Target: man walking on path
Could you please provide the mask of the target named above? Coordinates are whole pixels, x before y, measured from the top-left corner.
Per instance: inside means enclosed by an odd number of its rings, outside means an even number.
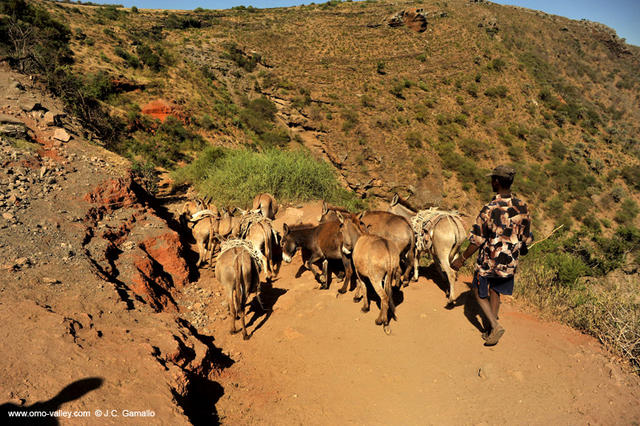
[[[498,322],[498,314],[500,303],[500,294],[512,295],[515,275],[519,256],[527,254],[527,247],[533,240],[530,215],[526,204],[511,194],[510,188],[515,175],[515,169],[501,165],[496,167],[490,175],[492,188],[496,195],[491,202],[482,208],[471,230],[469,238],[470,245],[461,256],[457,257],[451,265],[454,270],[459,270],[467,259],[480,248],[475,269],[472,290],[480,307],[489,321],[492,330],[483,334],[487,346],[494,346],[506,331]]]

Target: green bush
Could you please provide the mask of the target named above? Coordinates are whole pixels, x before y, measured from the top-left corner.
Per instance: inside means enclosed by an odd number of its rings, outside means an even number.
[[[408,132],[405,138],[407,145],[411,148],[417,149],[422,147],[422,136],[420,132],[415,131],[412,131]]]
[[[152,70],[157,72],[162,69],[161,59],[150,47],[145,44],[141,44],[137,46],[136,51],[138,57],[143,64]]]
[[[141,162],[163,167],[168,168],[174,168],[179,161],[187,160],[191,157],[189,153],[197,152],[203,149],[206,143],[201,136],[184,127],[180,121],[170,115],[153,133],[141,131],[135,133],[132,138],[118,146],[118,150],[123,154]]]
[[[223,205],[236,205],[244,207],[250,206],[253,198],[257,193],[268,192],[274,195],[281,202],[299,202],[317,199],[323,199],[328,202],[354,209],[364,208],[364,203],[352,193],[340,187],[330,164],[313,159],[309,153],[301,150],[293,151],[270,150],[260,153],[243,150],[225,150],[218,148],[207,148],[195,161],[174,173],[176,184],[191,183],[197,187],[200,193],[211,196],[214,202]]]
[[[484,154],[485,154],[490,150],[492,146],[487,142],[472,138],[464,138],[459,140],[457,145],[463,153],[464,152],[467,157],[471,157],[472,159],[477,160]]]
[[[85,83],[83,93],[86,97],[104,100],[108,98],[112,94],[116,92],[111,78],[108,73],[101,71],[89,77],[88,81]]]
[[[582,199],[584,200],[579,200],[574,203],[571,209],[571,213],[574,218],[580,221],[582,221],[592,208],[593,204],[590,200]]]
[[[348,132],[354,128],[358,123],[358,116],[357,112],[351,109],[344,109],[341,113],[341,117],[343,118],[343,122],[342,129],[344,132]]]
[[[621,224],[631,224],[640,212],[638,205],[633,199],[627,198],[622,203],[619,209],[614,218],[615,221]]]
[[[623,168],[622,171],[622,176],[627,183],[627,185],[631,186],[637,190],[640,190],[640,165],[631,165]]]
[[[179,16],[174,13],[169,13],[165,19],[164,26],[169,29],[181,29],[196,28],[200,28],[204,25],[200,20],[192,17],[186,16]]]
[[[253,72],[258,64],[262,59],[259,54],[255,53],[248,55],[243,51],[234,43],[228,43],[224,45],[226,51],[223,53],[222,57],[231,60],[246,71],[249,72]]]
[[[140,67],[140,62],[137,56],[131,54],[120,47],[116,46],[114,50],[114,53],[118,56],[125,60],[128,66],[135,69]]]
[[[514,295],[525,300],[545,312],[577,328],[597,337],[613,351],[627,359],[640,372],[640,310],[636,300],[637,284],[630,280],[622,281],[617,279],[602,277],[596,279],[590,278],[586,286],[585,276],[593,275],[584,261],[575,255],[565,251],[560,237],[553,237],[532,249],[528,256],[524,257],[519,267],[518,284],[515,288]],[[629,236],[629,240],[640,240],[640,232],[636,229],[630,233],[622,230],[620,240],[624,241],[624,236]],[[620,248],[614,248],[615,253]]]
[[[451,170],[456,171],[459,181],[469,189],[472,184],[478,193],[483,194],[488,190],[488,180],[485,175],[487,171],[479,167],[475,161],[456,152],[456,145],[452,142],[446,141],[438,143],[435,147],[438,154],[442,162],[443,170]]]
[[[484,94],[488,97],[497,98],[506,98],[508,91],[507,87],[502,85],[492,87],[485,90]]]
[[[499,58],[494,58],[487,66],[487,68],[495,71],[500,72],[504,70],[506,66],[506,63],[503,59]]]

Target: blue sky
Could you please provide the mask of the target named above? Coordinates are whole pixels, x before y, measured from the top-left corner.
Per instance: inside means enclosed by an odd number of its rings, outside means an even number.
[[[548,13],[567,17],[573,19],[586,19],[602,23],[614,29],[620,37],[626,38],[628,43],[640,46],[640,0],[494,0],[494,3],[515,5],[543,11]],[[140,8],[167,9],[192,9],[199,7],[210,9],[224,9],[239,5],[252,6],[260,8],[282,7],[303,4],[309,4],[312,0],[305,1],[295,0],[149,0],[92,0],[97,3],[103,3],[122,4],[128,7],[135,5]],[[313,0],[318,4],[324,0]]]

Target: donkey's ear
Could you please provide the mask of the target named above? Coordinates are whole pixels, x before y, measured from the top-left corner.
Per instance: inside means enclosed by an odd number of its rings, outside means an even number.
[[[288,235],[290,230],[288,225],[285,222],[283,225],[283,236],[284,236]]]
[[[336,211],[336,215],[339,222],[342,224],[344,223],[344,218],[340,211]]]
[[[322,206],[322,215],[323,215],[327,214],[328,210],[328,207],[325,201],[323,201]]]
[[[361,212],[355,217],[360,221],[362,221],[362,219],[364,215],[365,212]]]
[[[399,197],[397,193],[395,193],[393,197],[391,202],[391,206],[395,206],[398,203]]]

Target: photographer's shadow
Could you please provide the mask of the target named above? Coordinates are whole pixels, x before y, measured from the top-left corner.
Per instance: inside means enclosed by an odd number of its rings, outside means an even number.
[[[60,425],[59,418],[49,416],[43,417],[31,417],[27,414],[35,411],[54,412],[59,409],[64,404],[71,401],[79,399],[88,393],[102,386],[104,379],[97,377],[91,377],[76,381],[62,389],[59,393],[49,400],[41,402],[37,402],[29,406],[7,403],[0,405],[0,414],[5,420],[4,424],[47,425]],[[9,412],[15,413],[10,419]],[[26,417],[21,417],[21,413],[26,413]]]

